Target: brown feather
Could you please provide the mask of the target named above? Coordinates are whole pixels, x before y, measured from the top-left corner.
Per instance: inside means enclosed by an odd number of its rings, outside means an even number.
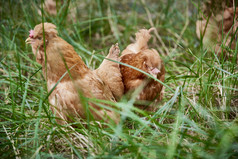
[[[116,45],[114,45],[110,48],[108,56],[105,58],[108,58],[104,60],[98,69],[96,70],[95,71],[100,78],[104,81],[106,85],[108,85],[113,94],[114,97],[118,100],[121,98],[124,92],[124,87],[120,70],[119,63],[107,60],[108,59],[109,59],[116,61],[120,61],[119,56],[120,51],[117,43]]]

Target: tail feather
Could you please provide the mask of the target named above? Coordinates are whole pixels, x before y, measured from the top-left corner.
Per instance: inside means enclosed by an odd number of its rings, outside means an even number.
[[[134,53],[139,53],[140,51],[148,48],[148,45],[147,44],[151,37],[150,32],[154,31],[155,30],[154,26],[153,28],[148,29],[144,29],[138,30],[140,31],[135,34],[136,36],[136,41],[135,43],[128,46],[127,49],[128,49]]]

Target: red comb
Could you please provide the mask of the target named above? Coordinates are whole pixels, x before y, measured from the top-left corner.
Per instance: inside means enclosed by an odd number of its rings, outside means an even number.
[[[31,38],[35,37],[34,36],[34,30],[30,30],[29,33],[30,33],[29,36]]]

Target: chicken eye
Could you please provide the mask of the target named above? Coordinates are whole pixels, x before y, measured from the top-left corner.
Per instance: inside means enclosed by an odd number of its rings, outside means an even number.
[[[148,64],[145,64],[145,66],[148,70],[150,68]]]
[[[143,64],[145,68],[148,68],[148,66],[144,60]]]
[[[38,41],[39,40],[43,39],[41,37],[37,37]]]

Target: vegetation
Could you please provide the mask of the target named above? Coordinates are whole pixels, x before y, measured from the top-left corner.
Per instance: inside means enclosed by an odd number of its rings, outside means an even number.
[[[202,5],[196,1],[157,0],[124,0],[120,1],[94,0],[68,1],[63,5],[57,0],[58,15],[54,16],[44,12],[43,16],[39,15],[43,1],[12,0],[0,1],[1,18],[0,41],[1,48],[0,63],[0,158],[144,158],[238,158],[238,124],[237,120],[238,108],[237,65],[235,56],[230,61],[217,56],[216,52],[204,47],[202,41],[197,38],[195,24]],[[133,41],[134,33],[142,28],[156,27],[157,31],[150,42],[150,46],[158,50],[165,63],[166,72],[164,100],[157,105],[158,109],[155,113],[138,110],[133,106],[134,98],[128,100],[124,98],[114,105],[120,109],[121,121],[119,125],[107,125],[103,123],[78,120],[68,125],[58,125],[55,121],[47,99],[46,83],[42,75],[41,66],[36,62],[30,46],[25,44],[25,40],[28,36],[29,30],[43,21],[54,23],[57,27],[60,36],[71,44],[89,67],[93,69],[98,67],[112,44],[119,43],[121,50]],[[236,49],[231,51],[237,56],[238,45],[236,41]],[[96,102],[95,99],[86,99]],[[228,49],[221,47],[222,50]]]

